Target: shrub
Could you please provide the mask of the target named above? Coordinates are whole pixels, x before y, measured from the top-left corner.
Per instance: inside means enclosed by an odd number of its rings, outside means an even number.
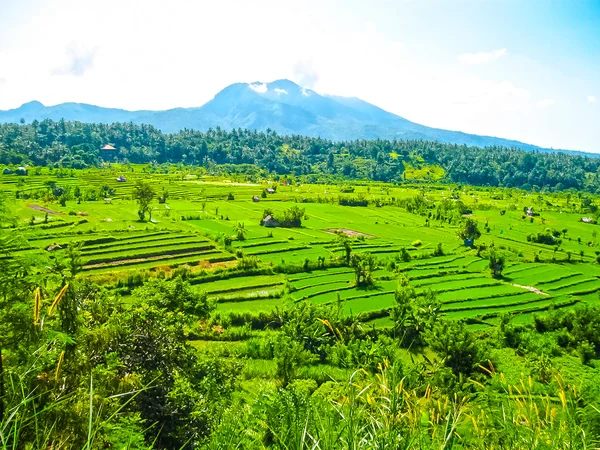
[[[258,267],[258,259],[254,256],[242,256],[242,258],[238,261],[238,265],[237,267],[242,270],[246,270],[255,269]]]
[[[527,241],[537,243],[548,245],[560,245],[562,241],[557,237],[561,234],[555,235],[548,230],[544,233],[536,233],[538,234],[532,233],[527,236]]]
[[[408,262],[411,260],[411,256],[407,249],[404,247],[402,247],[400,251],[400,259],[404,262]]]

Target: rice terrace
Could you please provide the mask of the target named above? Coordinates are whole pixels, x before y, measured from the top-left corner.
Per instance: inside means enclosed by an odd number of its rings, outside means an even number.
[[[274,1],[0,0],[0,450],[600,450],[600,0],[553,1],[444,0],[351,2],[330,0]]]
[[[4,264],[26,264],[35,287],[34,323],[50,320],[64,293],[76,299],[93,286],[102,286],[102,297],[113,303],[115,318],[137,313],[153,294],[166,315],[187,313],[176,320],[180,343],[201,358],[217,358],[234,364],[242,381],[240,402],[256,402],[253,386],[267,384],[294,393],[298,382],[313,382],[308,393],[343,385],[355,366],[377,372],[385,364],[431,364],[431,332],[458,342],[435,352],[467,351],[459,363],[445,359],[455,376],[487,377],[499,369],[503,382],[520,383],[525,371],[539,381],[528,389],[542,402],[553,372],[572,380],[593,369],[573,369],[574,360],[593,361],[593,349],[574,342],[575,352],[538,368],[527,363],[537,345],[512,336],[536,336],[535,327],[550,327],[555,313],[597,311],[600,301],[600,251],[595,220],[582,220],[597,213],[596,196],[559,191],[533,192],[513,188],[487,187],[413,179],[394,183],[350,179],[340,183],[310,183],[305,177],[277,176],[263,172],[248,174],[207,173],[205,168],[177,164],[137,164],[105,162],[98,167],[76,168],[30,167],[19,176],[10,168],[0,178],[6,206],[12,214],[7,216]],[[474,337],[495,340],[500,329],[509,348],[475,350]],[[288,336],[296,336],[306,343],[288,348]],[[41,301],[50,306],[47,318],[41,317]],[[97,434],[119,442],[98,427]],[[71,295],[65,288],[82,283]],[[187,412],[179,418],[186,424]]]
[[[406,276],[417,291],[437,291],[443,315],[455,319],[465,319],[475,328],[496,325],[503,314],[509,313],[519,321],[531,320],[534,313],[551,309],[568,308],[581,302],[597,305],[600,288],[596,226],[582,222],[582,207],[559,194],[542,195],[504,189],[487,189],[449,185],[406,185],[400,187],[383,183],[357,183],[351,195],[342,193],[337,186],[280,182],[236,183],[225,177],[182,175],[181,168],[165,166],[152,173],[151,167],[113,165],[103,169],[71,170],[42,170],[37,176],[2,176],[3,191],[17,197],[15,226],[30,245],[16,253],[38,258],[59,257],[73,243],[81,243],[82,274],[113,287],[115,293],[125,292],[151,276],[170,277],[183,272],[198,290],[204,290],[217,301],[217,312],[238,314],[268,311],[287,302],[306,300],[319,304],[333,304],[341,299],[343,314],[368,316],[366,323],[385,327],[394,298],[398,274]],[[138,180],[146,180],[165,201],[151,203],[152,221],[140,222],[132,192]],[[48,200],[48,190],[60,188],[83,191],[109,192],[110,200],[78,201],[75,197],[64,206]],[[372,283],[362,286],[356,283],[355,269],[345,262],[345,245],[353,255],[373,255]],[[261,226],[265,210],[277,215],[292,207],[302,210],[301,226],[291,228]],[[464,210],[483,232],[475,249],[468,245],[458,235]],[[493,277],[480,247],[497,250],[506,256],[501,278]],[[546,245],[528,241],[528,235],[560,229],[561,245]],[[370,205],[362,207],[342,206],[345,198],[362,197]],[[274,192],[257,201],[252,199],[268,189]],[[409,212],[416,198],[422,204],[419,210]],[[219,272],[219,283],[205,281],[215,278],[207,272]],[[526,216],[524,209],[540,211],[539,216]],[[440,204],[448,208],[440,218]],[[123,173],[127,181],[115,181]]]

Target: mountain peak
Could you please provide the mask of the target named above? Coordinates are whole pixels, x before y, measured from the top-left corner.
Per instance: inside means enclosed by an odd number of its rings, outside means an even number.
[[[497,146],[516,147],[528,150],[544,150],[537,147],[516,141],[431,128],[410,121],[355,97],[342,97],[320,94],[288,79],[279,79],[271,82],[257,81],[250,83],[243,82],[231,84],[216,94],[214,98],[201,107],[191,108],[177,108],[166,111],[129,111],[99,107],[85,104],[67,103],[47,107],[38,101],[32,101],[24,104],[19,108],[0,112],[0,123],[50,119],[55,120],[64,119],[92,123],[128,122],[150,124],[169,134],[184,129],[194,129],[202,131],[217,127],[227,130],[238,128],[246,128],[254,130],[273,130],[281,134],[292,134],[319,137],[336,141],[363,139],[374,139],[427,140],[473,146]]]
[[[33,101],[27,102],[21,105],[19,109],[24,110],[29,110],[40,109],[45,107],[41,102],[34,100]]]
[[[258,81],[247,84],[248,88],[259,94],[265,94],[279,96],[287,94],[293,96],[300,96],[298,95],[308,96],[312,91],[300,86],[291,80],[285,79],[280,79],[270,82],[262,82]]]
[[[271,89],[279,89],[286,90],[299,91],[303,89],[302,87],[295,83],[287,79],[281,79],[268,83],[267,84],[268,88]]]

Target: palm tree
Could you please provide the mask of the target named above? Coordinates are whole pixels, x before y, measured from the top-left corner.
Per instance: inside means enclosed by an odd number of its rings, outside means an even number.
[[[346,265],[350,265],[351,254],[352,252],[352,247],[350,239],[346,233],[345,233],[341,230],[337,230],[336,232],[338,243],[342,245],[344,249],[345,253],[345,257]]]
[[[241,241],[245,240],[246,231],[244,222],[238,222],[236,226],[232,227],[235,233],[238,240]]]

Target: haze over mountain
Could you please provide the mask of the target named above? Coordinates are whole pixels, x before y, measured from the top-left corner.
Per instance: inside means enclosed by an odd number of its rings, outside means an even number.
[[[222,90],[211,100],[201,107],[179,108],[162,111],[151,111],[147,110],[131,111],[77,103],[64,103],[53,106],[46,106],[36,101],[29,102],[18,108],[0,112],[0,123],[50,119],[96,123],[131,122],[138,124],[150,124],[167,133],[176,132],[185,128],[205,131],[218,126],[224,129],[245,128],[264,131],[270,129],[282,134],[295,134],[326,138],[337,141],[361,139],[419,139],[475,146],[496,146],[515,147],[527,150],[548,150],[533,145],[511,140],[432,128],[418,124],[384,110],[357,98],[321,95],[312,90],[304,88],[288,80],[278,80],[270,83],[235,83]]]

